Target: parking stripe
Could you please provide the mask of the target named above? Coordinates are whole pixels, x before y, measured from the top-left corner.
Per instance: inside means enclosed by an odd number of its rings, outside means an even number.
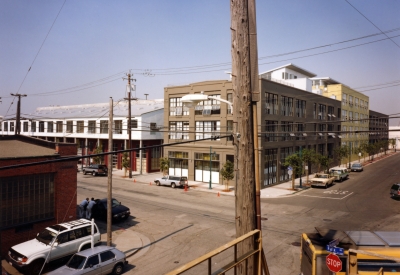
[[[304,195],[299,194],[299,196],[313,197],[317,198],[332,199],[341,200],[351,195],[352,194],[354,193],[352,192],[350,193],[345,196],[341,198],[324,197],[320,196]]]

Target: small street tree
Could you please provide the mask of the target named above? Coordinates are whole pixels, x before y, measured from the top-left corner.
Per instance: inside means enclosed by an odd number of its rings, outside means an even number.
[[[369,160],[372,160],[373,162],[374,156],[374,152],[375,154],[376,147],[375,145],[370,143],[370,145],[369,143],[366,147],[366,150],[369,156]]]
[[[341,166],[342,162],[342,160],[348,156],[349,152],[348,147],[344,145],[342,145],[342,146],[334,148],[334,152],[336,156],[339,161],[339,167]]]
[[[164,175],[168,174],[169,166],[169,159],[167,157],[163,157],[161,158],[160,159],[160,170],[163,174]]]
[[[225,179],[225,190],[228,191],[229,189],[229,181],[233,179],[234,177],[234,164],[228,160],[227,160],[220,172],[222,177],[224,181]]]
[[[309,177],[310,165],[311,163],[315,163],[316,153],[314,150],[310,149],[305,149],[303,150],[302,151],[302,157],[301,159],[303,164],[305,163],[306,166],[308,166],[306,170],[306,183],[310,182],[309,181]]]
[[[361,151],[362,155],[364,157],[364,161],[365,163],[365,159],[367,154],[367,150],[368,144],[367,142],[362,142],[364,143],[361,143],[359,147]]]
[[[93,157],[93,162],[96,164],[103,164],[103,156],[97,156]],[[96,148],[93,153],[96,154],[104,153],[103,152],[102,144],[100,142],[100,145],[96,147]]]
[[[292,173],[292,188],[293,190],[295,186],[294,182],[295,180],[295,176],[298,174],[301,174],[302,161],[300,157],[297,153],[291,155],[286,157],[284,162],[283,165],[287,167],[291,166],[293,170]]]
[[[392,150],[393,148],[395,153],[396,151],[396,147],[395,149],[396,145],[396,139],[393,139],[393,138],[389,140],[389,144],[392,146]]]
[[[124,169],[124,177],[126,177],[127,170],[129,167],[130,162],[129,161],[129,156],[128,152],[124,152],[122,155],[122,166]]]
[[[323,156],[325,155],[318,154],[318,158],[320,165],[324,170],[327,173],[329,173],[329,168],[332,161],[328,156]]]

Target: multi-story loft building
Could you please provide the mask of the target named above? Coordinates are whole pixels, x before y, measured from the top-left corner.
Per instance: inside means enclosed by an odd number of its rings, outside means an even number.
[[[128,128],[131,128],[131,148],[140,148],[155,145],[159,145],[163,143],[163,135],[160,129],[163,122],[163,99],[155,100],[139,100],[131,102],[131,125],[128,127],[128,104],[126,101],[114,103],[113,112],[113,148],[108,148],[109,108],[109,103],[89,104],[64,106],[40,107],[31,115],[31,119],[21,118],[20,134],[50,141],[57,142],[76,143],[78,150],[78,155],[84,155],[93,154],[95,149],[101,145],[103,152],[123,150],[126,149],[129,141],[129,135]],[[132,171],[150,172],[159,171],[159,161],[162,154],[162,148],[153,148],[148,150],[137,150],[132,153]],[[0,135],[15,135],[16,119],[9,119],[0,122]],[[122,153],[113,155],[113,166],[118,169],[122,169]],[[107,158],[104,158],[104,163],[107,164]]]
[[[267,73],[262,73],[259,79],[261,100],[257,105],[257,114],[259,123],[260,167],[263,188],[269,185],[289,180],[286,167],[282,165],[286,157],[305,148],[309,148],[329,157],[333,160],[333,165],[338,164],[334,158],[334,147],[339,146],[340,141],[334,133],[340,130],[341,106],[340,101],[280,83]],[[181,99],[184,95],[204,92],[204,94],[231,101],[233,94],[231,81],[220,80],[195,83],[188,85],[164,88],[164,126],[168,125],[169,131],[164,134],[164,143],[172,143],[188,140],[197,140],[232,133],[235,122],[229,105],[216,100],[205,101],[190,109],[182,105]],[[169,174],[188,176],[190,180],[206,182],[218,183],[222,182],[219,172],[227,160],[233,161],[234,149],[230,137],[216,140],[201,141],[164,147],[164,155],[168,157],[170,162]],[[311,76],[315,74],[303,71]]]
[[[369,143],[375,143],[383,140],[385,141],[389,139],[388,125],[389,123],[389,116],[375,111],[370,110],[369,113],[369,127],[370,131],[369,138]]]
[[[356,153],[352,149],[360,146],[361,144],[370,142],[368,133],[369,127],[369,97],[346,86],[328,77],[324,77],[318,78],[316,77],[311,79],[313,82],[312,91],[321,95],[339,100],[341,103],[342,114],[341,131],[342,129],[341,139],[342,145],[347,145],[351,148],[351,152]]]

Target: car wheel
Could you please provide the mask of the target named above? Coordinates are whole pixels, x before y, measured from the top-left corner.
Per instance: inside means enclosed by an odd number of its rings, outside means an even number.
[[[96,172],[94,170],[92,173],[93,176],[96,176]]]
[[[159,186],[160,184],[160,182],[158,181],[156,181],[156,185]]]
[[[171,183],[171,187],[174,188],[176,188],[176,184],[175,183]]]
[[[83,174],[86,175],[86,171],[84,170],[83,169]]]
[[[40,260],[35,260],[30,266],[30,268],[28,270],[28,274],[31,275],[35,275],[39,274],[41,270],[44,263],[44,260],[42,259],[38,259]]]
[[[113,270],[112,274],[114,275],[118,275],[122,274],[123,270],[123,265],[119,263],[119,264],[116,265]]]

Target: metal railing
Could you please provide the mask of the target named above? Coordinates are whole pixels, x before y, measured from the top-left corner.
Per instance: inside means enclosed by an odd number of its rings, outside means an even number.
[[[257,271],[256,274],[262,274],[261,269],[261,265],[265,263],[262,258],[262,234],[260,230],[254,230],[220,247],[190,262],[166,274],[167,275],[175,275],[182,274],[187,271],[207,261],[207,270],[209,275],[224,274],[228,271],[234,268],[234,274],[236,274],[236,268],[243,263],[247,266],[250,257],[256,257],[256,264],[253,268]],[[233,259],[232,261],[222,267],[217,268],[213,273],[212,268],[212,258],[229,249],[233,247],[234,248]],[[237,251],[237,245],[249,238],[253,238],[254,244],[254,248],[238,258]]]

